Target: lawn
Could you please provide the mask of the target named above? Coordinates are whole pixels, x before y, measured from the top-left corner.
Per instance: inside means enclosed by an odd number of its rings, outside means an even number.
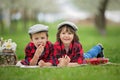
[[[84,48],[84,52],[88,51],[91,48],[98,43],[102,43],[104,47],[104,52],[106,57],[109,58],[110,62],[115,63],[117,64],[101,65],[94,66],[92,65],[81,66],[75,67],[70,67],[58,68],[54,67],[50,68],[41,68],[31,69],[21,68],[13,66],[0,66],[0,80],[103,80],[119,80],[120,78],[120,58],[120,51],[119,46],[120,48],[120,41],[119,43],[120,37],[120,27],[115,25],[113,26],[111,25],[107,26],[107,32],[106,36],[101,36],[97,31],[92,25],[78,25],[78,34],[83,47]],[[8,39],[10,38],[15,42],[17,43],[17,47],[16,54],[19,60],[24,58],[24,49],[26,44],[30,41],[29,36],[27,33],[27,31],[23,31],[21,28],[17,30],[17,31],[10,34],[6,31],[4,34],[0,34],[0,36],[4,37],[4,39]],[[53,42],[54,43],[56,39],[56,25],[58,24],[54,23],[56,24],[47,24],[50,26],[49,29],[49,40]],[[20,24],[19,27],[21,26]]]

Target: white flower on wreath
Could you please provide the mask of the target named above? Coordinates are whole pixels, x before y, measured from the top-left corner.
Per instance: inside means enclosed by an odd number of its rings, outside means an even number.
[[[5,41],[2,46],[2,50],[7,49],[9,49],[10,51],[10,49],[14,51],[16,51],[17,44],[14,42],[12,42],[12,39],[8,39],[8,41]]]

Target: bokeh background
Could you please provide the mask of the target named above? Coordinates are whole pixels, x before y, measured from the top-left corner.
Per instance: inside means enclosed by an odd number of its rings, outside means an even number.
[[[75,23],[78,27],[78,32],[77,32],[83,47],[84,51],[85,52],[86,52],[95,45],[99,43],[103,44],[104,48],[105,58],[109,58],[109,62],[113,63],[112,64],[104,65],[99,65],[93,66],[90,65],[82,67],[77,67],[71,68],[67,67],[63,68],[45,68],[29,69],[25,69],[13,66],[0,66],[0,80],[25,80],[23,79],[30,80],[80,80],[78,79],[85,80],[115,80],[119,80],[120,78],[120,48],[119,50],[120,44],[120,0],[0,0],[0,37],[3,37],[4,41],[11,38],[17,45],[16,53],[18,61],[24,58],[24,49],[30,40],[28,33],[28,28],[35,24],[44,24],[49,26],[49,39],[53,44],[56,40],[57,25],[61,22],[64,21],[71,21]]]
[[[105,28],[106,29],[107,24],[111,24],[118,25],[120,24],[120,0],[94,0],[96,1],[90,0],[52,0],[0,0],[0,32],[2,35],[5,31],[7,27],[11,33],[17,31],[17,29],[22,28],[24,29],[22,30],[27,30],[27,27],[32,25],[32,24],[39,23],[53,23],[57,22],[61,20],[69,20],[79,24],[93,24],[103,36],[104,35],[106,34]],[[18,25],[19,21],[21,21],[21,26]],[[32,22],[34,23],[30,24]]]

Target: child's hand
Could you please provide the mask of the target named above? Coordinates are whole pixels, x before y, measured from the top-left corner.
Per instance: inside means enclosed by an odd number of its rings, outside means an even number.
[[[65,55],[65,57],[67,64],[69,63],[71,59],[70,60],[69,56]]]
[[[58,67],[59,66],[60,67],[67,66],[69,64],[70,60],[69,56],[65,55],[66,56],[58,59],[59,61]]]
[[[46,63],[42,60],[41,59],[38,63],[38,66],[43,67],[45,64]]]
[[[40,56],[44,50],[44,46],[43,45],[39,45],[39,46],[36,50],[35,55]]]
[[[65,59],[66,58],[60,58],[58,59],[59,61],[58,67],[62,67],[67,65]]]

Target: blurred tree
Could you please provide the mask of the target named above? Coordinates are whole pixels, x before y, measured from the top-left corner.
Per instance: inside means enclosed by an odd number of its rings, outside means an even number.
[[[37,20],[37,16],[40,12],[45,14],[47,13],[51,13],[55,12],[54,13],[58,12],[59,9],[57,8],[59,8],[56,3],[56,0],[0,0],[0,4],[1,4],[3,5],[2,9],[5,10],[5,9],[9,9],[10,15],[11,16],[7,18],[10,18],[11,21],[11,17],[14,13],[15,14],[19,11],[22,13],[23,27],[24,30],[26,30],[27,23],[30,18],[31,20],[35,21],[36,24]],[[10,29],[13,31],[15,31],[13,28],[13,26],[16,26],[17,24],[13,25],[12,24]],[[0,6],[1,8],[1,5]]]
[[[91,12],[91,13],[95,14],[95,25],[103,36],[104,35],[106,34],[106,29],[105,31],[106,27],[105,12],[107,10],[120,10],[120,6],[119,3],[120,5],[120,0],[93,0],[95,1],[91,0],[72,0],[72,2],[76,5],[74,6],[78,5],[77,6],[80,10],[87,11]]]
[[[0,33],[3,34],[4,32],[4,31],[3,18],[2,9],[0,7]]]
[[[102,35],[106,35],[106,29],[105,31],[106,27],[106,22],[105,17],[105,13],[107,6],[107,5],[109,1],[110,0],[101,0],[101,2],[99,4],[98,9],[98,13],[95,14],[95,24],[98,29]]]
[[[2,15],[4,22],[4,27],[7,27],[5,26],[9,27],[9,31],[12,32],[16,31],[17,25],[14,18],[15,18],[15,15],[12,14],[15,14],[18,9],[17,5],[14,5],[14,4],[16,0],[0,0],[0,4],[1,2],[0,8],[2,8],[2,11],[3,15]],[[14,17],[13,18],[13,16],[14,16]],[[2,30],[2,32],[3,32],[3,31]]]

